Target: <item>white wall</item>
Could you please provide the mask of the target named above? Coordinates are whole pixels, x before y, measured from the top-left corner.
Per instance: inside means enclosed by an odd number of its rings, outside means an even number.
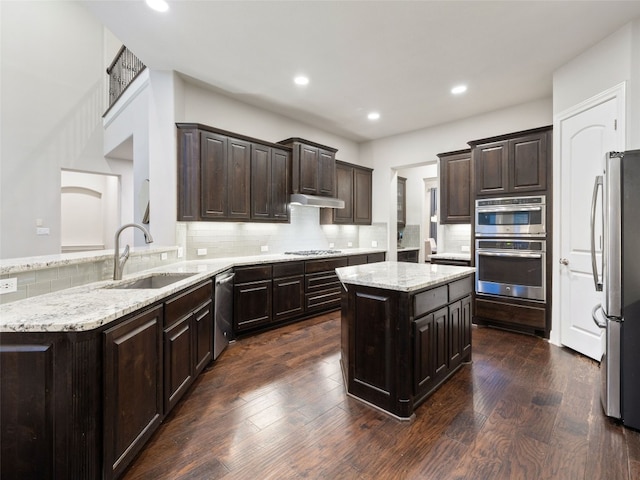
[[[201,87],[192,83],[184,82],[184,116],[179,121],[200,123],[253,137],[259,139],[272,142],[276,142],[293,137],[303,138],[338,149],[336,158],[351,163],[359,164],[359,147],[356,142],[285,117],[232,99],[213,90]]]
[[[635,19],[556,71],[553,78],[553,113],[557,114],[589,98],[622,82],[626,82],[626,123],[626,149],[640,149],[640,19]]]
[[[553,111],[556,115],[600,93],[624,82],[626,87],[625,96],[626,106],[625,149],[640,149],[640,18],[629,23],[560,68],[553,75]],[[553,245],[554,257],[552,261],[553,268],[553,297],[557,298],[560,294],[559,284],[560,276],[558,259],[560,254],[560,236],[555,234]],[[553,302],[551,341],[560,345],[560,301]],[[563,217],[558,201],[554,205],[554,231],[558,232]],[[562,158],[557,158],[554,164],[554,177],[558,178],[561,171]],[[554,195],[559,198],[559,184],[554,182]]]
[[[102,138],[100,117],[104,111],[103,92],[104,63],[103,58],[103,27],[79,4],[72,2],[0,2],[0,30],[2,34],[0,57],[2,64],[0,79],[2,106],[0,114],[2,127],[0,142],[1,173],[0,188],[0,258],[7,258],[60,252],[60,168],[108,172],[108,166],[102,156]],[[50,228],[50,235],[36,236],[36,219],[42,219],[43,226]]]

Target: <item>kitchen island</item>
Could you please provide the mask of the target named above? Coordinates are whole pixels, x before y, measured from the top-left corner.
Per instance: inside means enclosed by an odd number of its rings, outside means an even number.
[[[343,372],[349,395],[357,398],[402,420],[410,420],[414,415],[414,409],[471,358],[471,334],[473,277],[475,269],[470,267],[418,264],[399,262],[382,262],[335,269],[342,284],[341,357]]]

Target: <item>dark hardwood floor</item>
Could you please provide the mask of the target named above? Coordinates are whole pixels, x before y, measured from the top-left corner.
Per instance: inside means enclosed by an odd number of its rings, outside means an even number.
[[[473,327],[473,360],[417,409],[414,422],[400,422],[346,396],[339,364],[340,324],[339,311],[239,341],[228,348],[210,369],[203,373],[122,478],[129,480],[140,479],[431,479],[640,479],[640,434],[604,417],[598,400],[599,364],[571,351],[548,344],[542,339],[493,329]]]

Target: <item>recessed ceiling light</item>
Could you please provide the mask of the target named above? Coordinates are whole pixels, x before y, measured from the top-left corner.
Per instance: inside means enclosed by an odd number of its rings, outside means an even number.
[[[169,7],[168,3],[164,0],[146,0],[146,4],[152,9],[159,12],[166,12],[169,8]]]
[[[451,93],[455,95],[458,95],[463,93],[466,92],[467,88],[467,86],[465,85],[459,85],[457,86],[456,86],[451,89]]]
[[[377,112],[372,112],[368,114],[367,118],[370,120],[377,120],[380,118],[380,114]]]
[[[309,78],[303,75],[299,75],[294,78],[294,82],[298,85],[299,85],[303,86],[308,84],[309,82]]]

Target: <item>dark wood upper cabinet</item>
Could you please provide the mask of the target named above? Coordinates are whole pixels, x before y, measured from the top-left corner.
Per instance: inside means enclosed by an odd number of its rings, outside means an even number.
[[[335,174],[336,196],[345,202],[345,207],[341,209],[332,209],[328,208],[322,209],[320,217],[322,224],[345,224],[370,225],[372,220],[372,169],[336,160]]]
[[[545,191],[549,183],[547,179],[550,170],[551,148],[551,127],[540,128],[497,137],[469,142],[472,149],[472,157],[475,185],[475,195],[480,196],[492,195],[494,196]]]
[[[471,150],[464,150],[439,154],[440,161],[440,195],[441,199],[440,203],[439,222],[442,224],[469,224],[471,221],[472,202],[471,197]]]
[[[291,169],[291,151],[285,146],[266,142],[230,132],[198,124],[177,124],[178,132],[178,221],[214,220],[223,221],[255,221],[288,222]]]
[[[251,156],[251,144],[234,138],[228,138],[228,154],[227,158],[228,166],[228,178],[225,186],[227,189],[228,209],[227,217],[231,219],[241,219],[246,220],[250,218],[250,180],[251,172],[250,168]],[[209,188],[217,188],[221,187],[220,182],[213,179],[209,184]]]
[[[250,143],[208,132],[202,132],[201,137],[200,187],[201,197],[201,218],[206,219],[248,219],[250,215],[249,203],[250,193],[250,157],[251,147]]]
[[[371,225],[372,221],[372,169],[361,167],[354,167],[354,223],[358,225]]]
[[[403,177],[398,177],[397,182],[397,223],[398,227],[403,228],[406,224],[406,183],[407,179]]]
[[[290,156],[287,151],[255,144],[252,146],[251,163],[251,220],[278,221],[289,221],[288,205],[289,201],[289,187]]]
[[[335,196],[335,157],[336,149],[299,138],[290,138],[277,143],[292,148],[292,193],[296,193],[331,197]]]
[[[546,190],[547,186],[546,184],[547,166],[549,154],[547,147],[547,133],[543,132],[514,139],[509,141],[509,154],[512,159],[512,163],[510,173],[510,185],[513,192],[520,192]]]

